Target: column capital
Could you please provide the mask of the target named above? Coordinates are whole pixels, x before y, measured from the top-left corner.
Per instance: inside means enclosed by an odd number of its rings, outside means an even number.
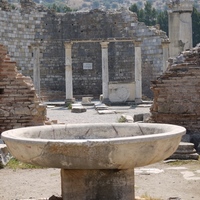
[[[29,49],[32,49],[41,47],[41,44],[37,42],[38,43],[33,43],[28,46]]]
[[[142,41],[133,41],[136,48],[137,47],[141,47],[141,45]]]
[[[66,49],[71,49],[73,42],[71,41],[66,41],[65,40],[64,45]]]
[[[109,42],[105,42],[107,41],[103,42],[100,42],[102,50],[103,49],[107,49],[108,47]]]
[[[164,40],[161,42],[162,46],[163,47],[169,47],[170,41],[168,40]]]

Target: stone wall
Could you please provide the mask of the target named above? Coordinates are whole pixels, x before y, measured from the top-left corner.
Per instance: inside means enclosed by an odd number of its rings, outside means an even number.
[[[0,45],[0,133],[6,130],[22,127],[29,126],[38,125],[42,125],[46,119],[46,108],[42,105],[40,105],[40,102],[36,94],[31,78],[23,76],[22,74],[17,71],[16,64],[15,62],[11,61],[10,57],[7,54],[7,49],[2,45]]]
[[[152,97],[152,93],[150,90],[150,81],[162,73],[163,61],[163,56],[162,41],[168,40],[165,33],[155,28],[148,27],[143,23],[138,22],[136,14],[126,10],[122,10],[114,12],[108,11],[93,10],[89,12],[78,12],[62,14],[58,14],[43,7],[37,5],[27,0],[21,0],[21,7],[14,10],[5,9],[2,5],[0,12],[0,36],[2,43],[8,47],[9,54],[17,63],[18,69],[23,75],[27,75],[33,78],[34,68],[34,56],[32,48],[35,44],[38,46],[40,53],[39,57],[40,73],[41,95],[46,97],[46,99],[56,99],[65,100],[65,55],[64,42],[68,40],[78,41],[91,40],[103,41],[109,38],[118,38],[138,40],[142,40],[142,59],[143,93],[145,96]],[[98,97],[102,92],[101,52],[101,47],[98,41],[89,43],[74,43],[72,51],[73,83],[74,91],[74,95],[84,95],[91,94]],[[134,46],[133,42],[113,42],[109,44],[109,75],[110,81],[129,82],[134,82]],[[83,64],[88,62],[93,64],[93,70],[83,70]]]
[[[168,123],[180,125],[184,126],[187,130],[187,133],[191,135],[191,140],[195,143],[196,139],[200,143],[200,82],[200,45],[192,49],[182,52],[179,56],[173,59],[169,59],[170,64],[167,71],[161,76],[156,80],[152,82],[152,88],[154,95],[154,99],[153,104],[151,108],[152,117],[151,118],[153,122],[162,123]]]

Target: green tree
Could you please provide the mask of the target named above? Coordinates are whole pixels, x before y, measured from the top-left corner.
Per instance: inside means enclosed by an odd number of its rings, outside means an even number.
[[[168,14],[166,10],[165,11],[161,11],[158,13],[156,23],[160,25],[160,29],[166,32],[168,36]]]
[[[160,25],[161,30],[165,31],[168,35],[168,15],[167,11],[159,11],[152,7],[152,5],[149,1],[145,3],[145,5],[144,9],[141,8],[140,10],[137,5],[138,4],[134,4],[130,6],[129,10],[133,12],[136,12],[138,17],[138,21],[143,22],[147,25],[150,26],[152,26],[158,24]]]
[[[157,12],[154,7],[153,9],[152,7],[152,3],[148,1],[145,3],[144,12],[144,23],[148,26],[156,25],[155,24],[156,22]]]
[[[145,14],[143,9],[140,9],[138,13],[138,20],[142,22],[146,21],[145,20]]]
[[[58,4],[52,3],[54,4],[50,4],[46,6],[50,9],[52,9],[56,11],[56,12],[63,13],[69,12],[73,11],[71,8],[63,4]]]
[[[138,14],[139,12],[139,10],[137,4],[134,4],[130,6],[129,10]]]
[[[138,4],[134,4],[130,6],[129,10],[133,12],[136,12],[138,17],[138,21],[143,22],[148,26],[150,26],[158,24],[160,25],[160,29],[166,32],[168,36],[168,15],[167,10],[161,11],[159,11],[154,8],[152,8],[152,6],[151,2],[147,1],[145,4],[145,5],[144,9],[141,8],[140,10],[137,5]],[[194,7],[192,15],[192,22],[193,40],[193,46],[196,46],[199,42],[200,44],[200,12]]]

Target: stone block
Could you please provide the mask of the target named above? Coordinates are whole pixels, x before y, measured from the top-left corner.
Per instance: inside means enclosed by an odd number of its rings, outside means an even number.
[[[9,161],[12,156],[10,154],[8,150],[6,145],[4,144],[0,144],[0,165],[6,165]]]
[[[92,97],[82,97],[82,102],[80,103],[84,106],[92,106],[95,104],[90,101],[94,98]]]
[[[96,104],[95,107],[96,110],[108,110],[109,107],[102,103],[98,104]]]
[[[133,119],[134,122],[143,121],[143,114],[134,114]]]
[[[74,113],[80,113],[85,112],[88,110],[80,104],[72,104],[72,107],[71,112]]]

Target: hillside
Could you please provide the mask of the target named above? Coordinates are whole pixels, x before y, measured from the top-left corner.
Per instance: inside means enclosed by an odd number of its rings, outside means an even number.
[[[136,3],[138,7],[142,8],[145,5],[143,4],[147,1],[139,0],[140,1],[136,0],[65,0],[66,5],[70,7],[71,8],[79,10],[86,9],[102,8],[113,9],[118,9],[121,7],[129,7],[133,4]],[[154,8],[161,10],[166,10],[167,6],[166,5],[167,0],[149,0],[149,2],[151,2]],[[199,10],[200,12],[200,1],[198,0],[194,0],[194,4],[198,11]],[[53,1],[51,0],[43,0],[46,1]]]

